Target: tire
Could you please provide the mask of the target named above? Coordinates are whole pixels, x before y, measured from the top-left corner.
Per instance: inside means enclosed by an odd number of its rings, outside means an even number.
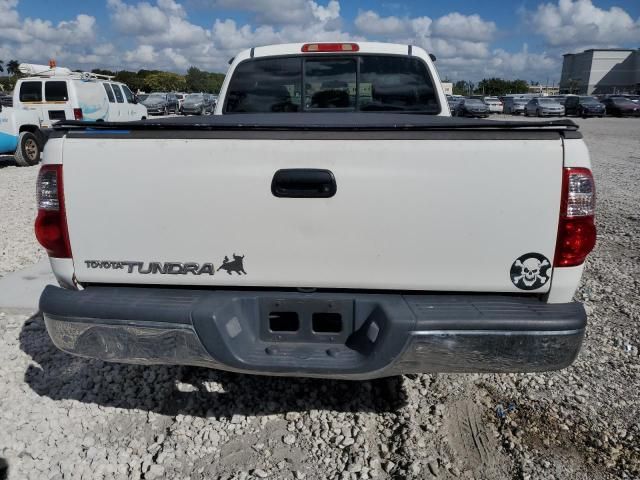
[[[31,132],[27,131],[20,133],[18,145],[14,157],[18,166],[31,166],[39,164],[42,147],[36,135]]]

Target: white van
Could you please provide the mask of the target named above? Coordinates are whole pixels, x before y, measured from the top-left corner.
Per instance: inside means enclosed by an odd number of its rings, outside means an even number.
[[[19,68],[22,73],[30,76],[19,79],[14,90],[13,108],[37,111],[43,127],[47,127],[60,120],[109,121],[127,121],[147,119],[147,108],[137,102],[137,98],[125,84],[113,81],[111,77],[84,72],[74,72],[66,68],[27,64],[21,64]]]

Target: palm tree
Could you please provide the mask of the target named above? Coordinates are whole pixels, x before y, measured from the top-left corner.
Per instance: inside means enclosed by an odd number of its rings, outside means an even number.
[[[6,66],[7,68],[7,73],[10,75],[17,75],[19,72],[18,68],[20,63],[16,60],[11,60],[9,61],[8,61]]]

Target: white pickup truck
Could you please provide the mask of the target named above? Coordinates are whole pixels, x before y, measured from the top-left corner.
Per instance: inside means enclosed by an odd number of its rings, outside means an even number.
[[[16,162],[19,166],[27,166],[36,165],[40,160],[41,151],[46,139],[40,128],[40,122],[38,116],[33,112],[0,105],[0,155],[7,154],[14,155]]]
[[[37,237],[50,256],[52,268],[62,288],[48,286],[39,302],[52,341],[65,352],[110,361],[152,364],[185,364],[258,374],[364,379],[414,372],[499,372],[552,370],[568,366],[578,354],[587,322],[582,304],[572,301],[586,258],[595,243],[595,192],[588,151],[572,121],[507,122],[452,118],[430,55],[415,46],[368,43],[282,45],[249,49],[235,57],[223,85],[215,116],[164,119],[143,122],[91,124],[69,121],[59,123],[48,141],[38,183]]]

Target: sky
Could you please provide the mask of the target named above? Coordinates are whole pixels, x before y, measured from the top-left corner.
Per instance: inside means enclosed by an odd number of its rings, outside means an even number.
[[[437,57],[436,65],[442,79],[475,81],[493,76],[552,84],[559,81],[563,54],[591,48],[620,47],[640,48],[640,0],[555,0],[549,1],[445,0],[400,1],[392,0],[363,1],[341,0],[110,0],[57,1],[51,0],[0,0],[0,60],[16,59],[22,62],[47,64],[50,58],[55,58],[59,66],[84,69],[105,68],[114,70],[161,69],[183,73],[192,65],[209,71],[226,72],[228,60],[242,49],[274,43],[343,40],[372,40],[419,45]]]

